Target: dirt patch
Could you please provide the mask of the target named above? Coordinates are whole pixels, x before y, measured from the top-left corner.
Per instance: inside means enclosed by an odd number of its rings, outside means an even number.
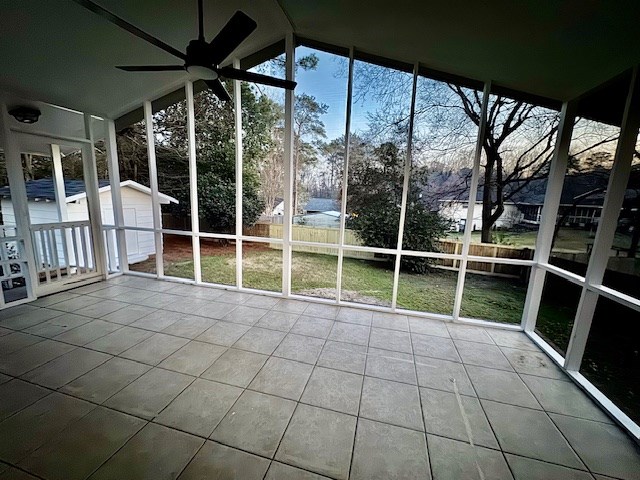
[[[192,240],[190,236],[172,235],[163,235],[163,257],[165,262],[176,262],[192,260]],[[201,256],[220,255],[234,255],[236,250],[236,245],[234,240],[204,238],[200,238],[200,244]],[[270,250],[268,244],[257,243],[253,242],[243,242],[243,252],[266,251]]]
[[[341,300],[357,303],[361,303],[379,306],[390,306],[389,302],[373,297],[362,295],[357,292],[345,290],[342,290],[341,295]],[[294,292],[297,294],[324,298],[335,299],[337,294],[336,289],[330,288],[316,288]]]
[[[192,253],[192,240],[190,236],[163,234],[163,258],[165,265],[193,260]],[[235,241],[223,239],[200,238],[201,256],[230,256],[235,255],[236,247]],[[147,260],[130,265],[130,269],[135,271],[151,273],[155,273],[155,255],[150,255]],[[270,251],[268,244],[252,242],[243,242],[243,253],[253,252]]]

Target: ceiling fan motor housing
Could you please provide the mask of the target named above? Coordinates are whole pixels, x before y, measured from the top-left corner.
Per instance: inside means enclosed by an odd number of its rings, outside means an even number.
[[[185,66],[188,67],[194,65],[212,68],[211,53],[211,46],[204,40],[195,39],[190,41],[186,50],[186,61]],[[213,65],[214,69],[217,65]]]
[[[185,68],[191,76],[198,79],[211,80],[217,79],[219,75],[216,71],[216,66],[212,64],[210,59],[211,53],[211,46],[203,40],[196,39],[189,42],[186,51],[186,55]]]

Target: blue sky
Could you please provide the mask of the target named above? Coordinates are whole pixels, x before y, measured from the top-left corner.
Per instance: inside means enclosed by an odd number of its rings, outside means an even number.
[[[304,70],[299,68],[296,73],[296,80],[298,84],[295,91],[298,95],[304,93],[315,97],[317,102],[327,104],[328,112],[321,118],[325,126],[328,141],[341,137],[345,134],[345,126],[347,91],[348,58],[301,46],[296,49],[296,55],[297,59],[313,53],[319,58],[318,65],[315,70]],[[368,113],[374,113],[383,106],[370,95],[366,98],[362,99],[352,105],[351,120],[351,132],[364,133],[369,127]],[[283,90],[261,86],[257,88],[281,103],[284,102]],[[261,73],[282,77],[284,72],[272,71],[267,65],[263,64],[251,70]],[[359,62],[355,61],[355,72],[357,76]],[[354,84],[354,96],[357,96],[357,84]]]
[[[296,90],[297,94],[305,93],[314,96],[318,102],[328,105],[328,113],[322,117],[326,130],[328,140],[343,136],[345,132],[345,124],[347,89],[348,59],[304,47],[297,47],[295,56],[299,58],[315,52],[319,59],[317,70],[308,71],[298,69],[296,76],[297,85]]]
[[[347,91],[348,58],[338,56],[305,47],[297,47],[295,56],[299,58],[314,53],[319,59],[317,70],[305,71],[299,68],[296,74],[297,85],[296,90],[297,94],[305,93],[314,96],[318,102],[328,104],[328,113],[322,117],[325,126],[328,140],[343,136],[345,132],[345,126]],[[374,113],[383,107],[371,94],[353,103],[351,115],[351,132],[362,133],[368,129],[369,124],[368,113]],[[362,62],[356,61],[354,75],[358,76],[358,69]],[[403,107],[409,108],[410,91],[406,90],[407,105]],[[357,96],[358,82],[354,86],[354,100]]]

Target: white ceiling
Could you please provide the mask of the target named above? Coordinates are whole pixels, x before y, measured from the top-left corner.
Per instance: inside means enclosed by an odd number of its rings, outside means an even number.
[[[0,0],[0,90],[108,117],[115,117],[139,105],[142,99],[151,99],[183,83],[188,77],[186,72],[152,73],[128,73],[115,69],[114,65],[141,64],[181,64],[182,61],[119,28],[70,0]],[[190,40],[197,37],[197,17],[196,0],[97,0],[99,4],[133,24],[182,51]],[[275,0],[251,0],[229,1],[205,0],[205,31],[207,39],[211,39],[238,9],[258,21],[258,28],[234,53],[241,58],[283,38],[290,25]]]
[[[410,63],[418,61],[431,68],[477,80],[491,80],[502,86],[558,100],[570,100],[640,61],[640,37],[637,33],[640,5],[639,1],[573,0],[494,0],[490,2],[453,0],[384,0],[205,0],[207,38],[213,37],[235,11],[240,9],[257,21],[258,29],[233,55],[243,57],[282,39],[292,24],[297,35],[343,47],[353,46],[365,52]],[[112,67],[124,64],[181,63],[168,54],[125,32],[69,0],[0,0],[0,90],[108,117],[116,117],[139,105],[141,101],[166,93],[187,79],[184,73],[125,73]],[[196,0],[98,0],[101,5],[180,50],[196,35]]]
[[[434,69],[478,80],[489,80],[506,87],[558,100],[570,99],[603,82],[640,61],[640,37],[637,33],[640,20],[640,0],[493,0],[489,1],[467,0],[326,0],[322,2],[291,0],[279,0],[295,27],[297,34],[328,42],[359,48],[367,52],[411,63],[419,61]]]

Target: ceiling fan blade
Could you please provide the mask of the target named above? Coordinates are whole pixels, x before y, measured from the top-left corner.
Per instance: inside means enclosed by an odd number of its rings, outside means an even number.
[[[165,51],[181,59],[186,60],[186,55],[173,47],[145,32],[90,0],[72,0],[75,2],[109,21],[114,24],[136,36]]]
[[[229,67],[224,67],[217,70],[220,76],[227,78],[262,84],[292,90],[296,87],[297,83],[289,80],[280,79],[269,76],[246,71]]]
[[[255,21],[241,11],[237,11],[217,35],[209,44],[211,48],[211,53],[210,60],[214,65],[218,65],[227,57],[256,29],[257,25]]]
[[[221,101],[225,102],[231,100],[231,98],[224,86],[219,79],[214,80],[206,80],[205,83]]]
[[[135,72],[150,72],[173,71],[185,71],[184,66],[180,65],[148,65],[144,66],[117,66],[116,68],[126,71]]]

